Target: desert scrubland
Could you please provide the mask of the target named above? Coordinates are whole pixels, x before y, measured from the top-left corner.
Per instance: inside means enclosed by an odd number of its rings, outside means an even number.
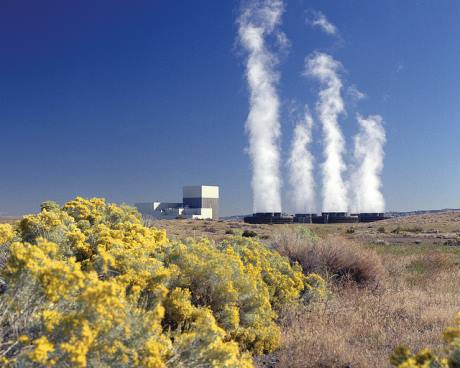
[[[262,366],[297,367],[390,367],[389,358],[396,346],[404,345],[416,351],[427,347],[441,352],[445,346],[442,337],[444,329],[451,325],[460,306],[460,298],[457,291],[460,280],[460,212],[448,211],[441,213],[402,217],[368,224],[290,225],[253,225],[240,222],[178,221],[173,222],[155,221],[154,225],[168,228],[173,237],[194,236],[206,236],[219,241],[229,233],[241,235],[246,231],[267,244],[274,245],[284,254],[299,261],[291,254],[306,255],[307,261],[315,259],[314,263],[323,264],[320,271],[309,265],[310,270],[314,270],[327,279],[331,294],[327,300],[310,305],[291,308],[285,311],[280,321],[283,333],[283,344],[278,352],[264,357],[257,362]],[[337,272],[342,264],[348,273],[350,269],[363,271],[372,282],[358,282],[354,279],[337,282]],[[331,269],[323,265],[330,262]],[[285,247],[294,248],[289,253]],[[311,240],[312,234],[317,243]]]
[[[0,226],[0,324],[0,354],[3,366],[22,367],[56,366],[97,367],[170,367],[389,367],[456,366],[460,330],[455,329],[455,317],[460,308],[458,289],[460,282],[460,212],[397,218],[369,224],[341,225],[251,225],[236,221],[142,221],[132,208],[107,204],[102,200],[77,198],[61,207],[51,202],[44,203],[39,214],[8,221]]]

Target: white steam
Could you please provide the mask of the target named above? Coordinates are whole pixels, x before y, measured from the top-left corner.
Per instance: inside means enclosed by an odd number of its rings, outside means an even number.
[[[278,75],[274,69],[277,62],[276,57],[266,47],[266,37],[272,34],[279,39],[280,35],[277,31],[277,27],[280,23],[284,9],[282,0],[252,0],[242,10],[239,20],[239,39],[248,54],[246,69],[246,76],[250,91],[250,111],[246,123],[246,127],[249,137],[249,154],[251,159],[252,171],[253,208],[255,212],[281,212],[281,199],[280,192],[281,182],[279,170],[280,161],[279,146],[280,129],[279,114],[279,100],[275,86],[278,80]]]
[[[313,18],[310,22],[313,27],[317,27],[324,31],[326,33],[330,35],[336,35],[337,33],[337,29],[326,17],[322,12],[318,11],[314,11],[312,12]]]
[[[312,140],[312,132],[313,120],[308,108],[306,108],[304,120],[298,123],[294,130],[294,136],[291,148],[290,157],[288,161],[289,169],[289,180],[292,188],[293,198],[296,213],[311,213],[315,212],[315,194],[313,170],[314,159],[309,150],[309,146]]]
[[[382,116],[377,115],[373,115],[366,118],[358,114],[357,118],[360,130],[354,140],[354,157],[356,168],[352,176],[352,183],[354,195],[354,202],[357,212],[384,212],[385,208],[385,203],[384,198],[381,192],[381,174],[383,169],[384,151],[384,146],[386,139]]]
[[[341,174],[347,169],[343,159],[343,155],[345,150],[345,142],[338,122],[338,118],[340,114],[344,113],[344,104],[341,94],[342,83],[337,72],[342,65],[329,55],[322,53],[315,53],[306,60],[305,75],[316,77],[320,82],[322,87],[316,107],[322,126],[324,141],[324,150],[325,160],[322,165],[323,185],[322,191],[323,203],[323,211],[328,212],[344,212],[348,210],[347,190]]]

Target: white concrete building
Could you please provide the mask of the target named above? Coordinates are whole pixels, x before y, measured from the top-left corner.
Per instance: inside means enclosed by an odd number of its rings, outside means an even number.
[[[157,202],[148,202],[136,203],[135,206],[143,216],[159,219],[172,219],[181,218],[204,219],[219,219],[219,186],[214,186],[199,185],[197,186],[183,186],[183,203]]]

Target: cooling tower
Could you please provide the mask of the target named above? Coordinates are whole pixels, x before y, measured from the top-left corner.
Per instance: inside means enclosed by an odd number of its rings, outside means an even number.
[[[323,223],[325,224],[340,223],[355,223],[359,222],[359,217],[354,215],[351,215],[347,212],[323,212],[322,215]]]
[[[359,221],[364,223],[378,221],[383,220],[388,218],[390,217],[385,217],[385,214],[383,213],[360,213],[359,215],[358,213]]]
[[[293,216],[291,215],[284,214],[280,212],[263,212],[259,213],[256,213],[251,216],[244,217],[244,222],[252,224],[284,224],[293,223]]]
[[[318,214],[306,213],[296,213],[294,216],[294,223],[320,223],[321,221],[321,216],[316,215]]]

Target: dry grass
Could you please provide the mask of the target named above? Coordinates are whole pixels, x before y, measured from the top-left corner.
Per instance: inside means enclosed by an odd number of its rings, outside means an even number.
[[[20,219],[20,217],[4,216],[2,217],[0,217],[0,223],[8,223],[13,224],[19,221]]]
[[[339,236],[328,236],[323,239],[311,235],[306,232],[292,231],[292,229],[284,228],[273,236],[274,245],[279,252],[289,258],[294,262],[298,262],[302,267],[305,274],[313,273],[317,273],[336,283],[345,283],[352,282],[359,285],[376,286],[383,275],[384,271],[380,258],[375,251],[370,250],[356,244],[356,243]]]
[[[337,295],[336,299],[329,304],[316,306],[309,310],[297,310],[289,311],[282,321],[284,342],[284,347],[278,354],[278,367],[387,367],[389,357],[396,346],[402,344],[407,345],[416,350],[428,345],[439,350],[442,330],[451,322],[458,305],[458,299],[452,293],[446,296],[432,295],[414,290],[406,291],[387,290],[381,295],[375,295],[367,290],[347,289],[346,295]]]
[[[351,287],[334,287],[332,299],[326,302],[305,307],[296,307],[285,312],[281,320],[284,342],[283,347],[276,355],[277,367],[389,367],[389,357],[396,346],[403,344],[414,350],[429,347],[439,351],[443,347],[441,338],[443,329],[450,325],[456,312],[460,309],[460,298],[458,287],[460,283],[459,252],[453,252],[443,246],[417,255],[417,246],[413,246],[412,252],[396,254],[389,252],[382,255],[385,274],[378,289]]]
[[[152,226],[165,229],[170,239],[175,239],[182,240],[186,238],[192,238],[197,239],[203,236],[207,237],[218,242],[224,239],[230,235],[242,235],[244,231],[254,231],[260,238],[269,238],[275,226],[260,224],[261,225],[246,224],[242,222],[235,221],[209,220],[191,220],[187,219],[181,220],[157,220],[149,219],[145,221],[146,226]]]

